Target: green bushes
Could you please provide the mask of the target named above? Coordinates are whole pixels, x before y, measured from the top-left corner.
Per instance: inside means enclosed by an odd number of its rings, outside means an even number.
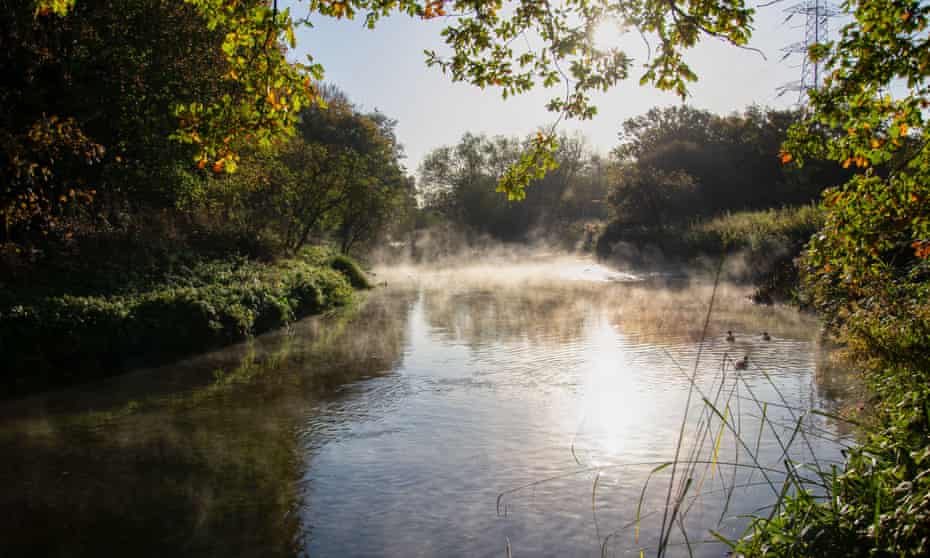
[[[329,266],[343,275],[355,289],[370,289],[372,286],[365,274],[354,260],[344,255],[336,255],[329,259]]]
[[[928,255],[930,176],[924,171],[913,174],[901,173],[884,180],[875,176],[861,176],[825,194],[823,207],[826,218],[822,229],[808,245],[801,262],[805,300],[823,316],[832,335],[843,344],[850,360],[863,370],[875,396],[874,418],[864,431],[862,444],[851,450],[842,473],[829,475],[829,498],[817,499],[802,491],[785,500],[780,513],[769,519],[758,518],[738,550],[747,556],[877,556],[914,557],[930,555],[930,350],[930,260]]]
[[[816,556],[856,556],[921,557],[930,554],[930,405],[930,389],[924,381],[906,381],[911,375],[907,369],[889,367],[882,371],[872,371],[872,385],[880,402],[876,410],[875,422],[861,444],[850,449],[844,470],[820,471],[825,485],[831,487],[826,497],[816,497],[806,490],[797,490],[787,496],[772,516],[756,518],[737,545],[735,554],[756,557],[786,558]]]
[[[352,285],[340,272],[298,260],[287,260],[272,264],[260,264],[243,260],[204,263],[173,275],[156,288],[142,292],[109,296],[34,296],[30,302],[0,306],[0,352],[4,355],[5,365],[0,386],[0,394],[8,396],[47,386],[106,376],[137,365],[164,362],[182,355],[226,344],[288,323],[298,318],[347,303],[352,297]]]

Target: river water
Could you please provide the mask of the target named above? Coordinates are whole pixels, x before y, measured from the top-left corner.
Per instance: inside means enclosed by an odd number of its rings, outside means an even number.
[[[501,260],[440,270],[397,268],[379,272],[388,284],[371,291],[359,305],[242,344],[159,369],[140,371],[100,383],[0,404],[0,504],[5,519],[0,526],[0,556],[640,556],[654,556],[663,539],[668,556],[726,556],[728,550],[709,531],[735,538],[746,525],[746,513],[767,514],[783,486],[787,467],[803,478],[840,461],[850,435],[831,415],[846,395],[846,382],[823,371],[826,357],[818,347],[816,321],[789,308],[752,306],[744,288],[672,277],[645,277],[609,270],[589,261],[552,258],[517,264]],[[736,370],[734,361],[749,356],[745,370]]]

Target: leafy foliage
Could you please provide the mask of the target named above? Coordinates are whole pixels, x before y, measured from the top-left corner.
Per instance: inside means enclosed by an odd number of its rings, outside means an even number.
[[[927,246],[930,235],[930,205],[927,201],[930,163],[925,122],[930,72],[926,38],[930,9],[925,3],[887,0],[868,2],[853,0],[845,4],[852,18],[836,41],[811,47],[810,57],[823,60],[828,70],[823,89],[809,92],[813,110],[806,121],[795,126],[783,151],[783,160],[804,163],[808,157],[830,157],[840,166],[860,170],[848,183],[828,190],[823,197],[824,227],[811,239],[803,260],[807,299],[829,320],[830,331],[845,344],[850,357],[865,370],[877,396],[876,416],[863,444],[851,451],[844,471],[827,475],[832,487],[827,502],[802,492],[790,497],[776,516],[756,520],[739,550],[752,556],[805,556],[823,554],[850,556],[922,556],[930,552],[930,476],[930,393],[926,387],[930,368],[930,289]],[[842,129],[842,133],[825,136],[813,133],[823,129]]]
[[[361,289],[370,289],[372,286],[367,277],[356,261],[342,254],[329,258],[328,266],[344,275],[346,279],[354,288]]]
[[[605,162],[591,153],[580,138],[562,135],[554,154],[550,156],[546,150],[536,162],[527,159],[527,153],[534,150],[533,144],[546,135],[533,136],[522,141],[516,138],[481,136],[466,133],[456,145],[438,148],[429,153],[419,169],[420,179],[419,189],[423,194],[425,211],[436,213],[469,232],[488,234],[501,240],[521,240],[536,232],[552,237],[573,223],[605,217],[603,202],[607,175]],[[537,164],[556,169],[545,174],[539,168],[532,181],[532,188],[520,191],[523,199],[502,201],[495,193],[497,179],[500,175],[516,177],[511,171],[517,166]]]
[[[711,216],[727,211],[760,209],[809,203],[815,199],[826,185],[843,183],[851,173],[828,162],[813,160],[802,170],[780,164],[778,156],[780,145],[786,138],[788,127],[800,118],[797,113],[749,107],[741,114],[719,116],[687,106],[650,110],[646,114],[627,120],[620,135],[621,143],[612,153],[620,166],[613,173],[614,190],[609,201],[619,220],[657,223]]]
[[[238,340],[291,322],[297,318],[347,303],[352,297],[352,287],[342,272],[295,258],[267,266],[242,260],[206,262],[133,293],[111,296],[84,296],[66,295],[38,296],[30,300],[5,301],[0,310],[0,344],[5,360],[2,393],[7,396],[38,387],[112,374],[136,364],[163,362],[171,358]]]

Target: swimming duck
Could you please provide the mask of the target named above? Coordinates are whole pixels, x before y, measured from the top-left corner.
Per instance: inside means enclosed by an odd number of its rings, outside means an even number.
[[[728,330],[727,332],[726,341],[731,342],[735,342],[735,337],[733,333],[733,332]]]
[[[768,332],[763,332],[762,335],[762,339],[765,341],[770,341],[771,339],[771,337]]]
[[[743,357],[745,358],[735,361],[734,366],[735,369],[742,370],[746,369],[748,365],[748,355],[747,355]]]

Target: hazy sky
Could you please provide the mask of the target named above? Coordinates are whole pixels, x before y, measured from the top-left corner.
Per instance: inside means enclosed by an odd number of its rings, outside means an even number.
[[[314,28],[299,31],[296,56],[303,61],[308,52],[325,67],[325,80],[339,86],[364,110],[378,109],[398,121],[397,133],[407,152],[406,167],[413,173],[426,153],[436,147],[454,143],[466,132],[523,136],[556,118],[544,109],[545,102],[560,90],[539,88],[519,97],[503,100],[497,90],[482,89],[463,83],[455,84],[437,68],[426,68],[423,49],[442,51],[443,44],[439,32],[444,27],[442,18],[426,21],[396,15],[382,21],[375,30],[364,29],[362,20],[337,20],[321,17],[313,18]],[[799,77],[798,60],[782,62],[781,48],[802,38],[801,20],[784,23],[784,2],[757,12],[754,35],[750,45],[764,52],[768,60],[753,52],[741,50],[711,38],[685,55],[700,80],[692,86],[688,104],[720,113],[728,113],[754,103],[782,108],[795,102],[795,93],[778,98],[776,88]],[[676,96],[638,85],[645,50],[638,35],[622,36],[605,29],[601,40],[626,47],[626,51],[635,58],[631,78],[608,93],[594,98],[600,112],[593,121],[561,123],[560,130],[581,131],[595,148],[604,153],[616,145],[621,122],[656,105],[673,105],[681,102]],[[293,9],[300,16],[301,5]]]

